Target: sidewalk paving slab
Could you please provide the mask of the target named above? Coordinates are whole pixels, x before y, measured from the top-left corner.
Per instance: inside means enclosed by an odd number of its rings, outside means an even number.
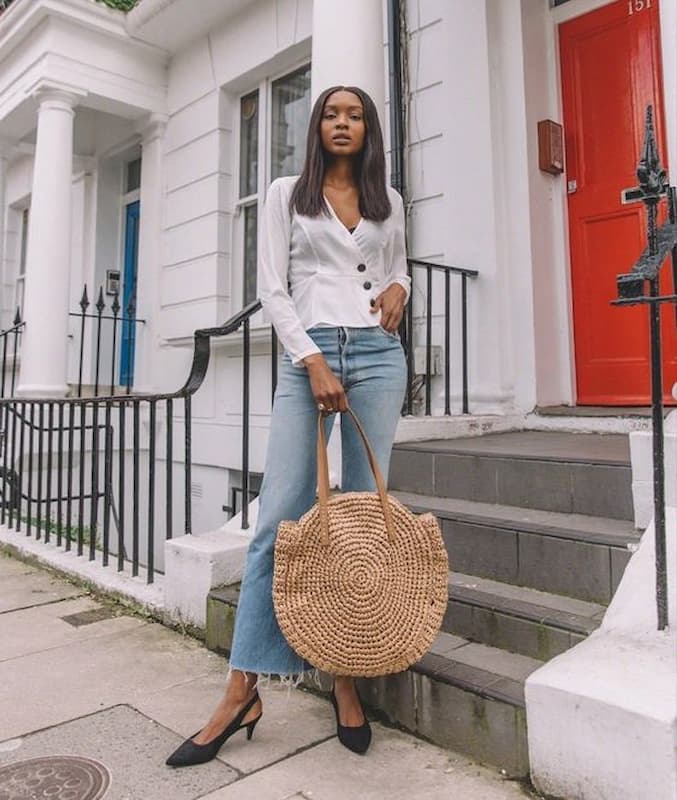
[[[290,691],[274,683],[261,691],[265,712],[251,742],[240,732],[223,747],[218,758],[206,765],[180,770],[165,767],[166,756],[203,725],[224,690],[228,663],[193,639],[97,598],[48,572],[0,554],[0,595],[7,605],[0,615],[0,768],[34,757],[54,755],[78,755],[101,761],[111,773],[112,782],[103,800],[349,800],[439,800],[462,796],[463,800],[525,800],[525,790],[491,770],[397,730],[374,723],[374,741],[367,756],[359,758],[342,747],[336,738],[333,710],[327,701],[302,689]],[[4,589],[11,584],[11,602]]]
[[[289,800],[300,797],[306,800],[472,800],[526,800],[519,784],[503,780],[490,770],[477,765],[465,758],[414,738],[402,732],[375,723],[373,742],[367,755],[361,756],[349,752],[334,738],[300,754],[255,773],[205,796],[202,800]]]
[[[54,648],[77,644],[91,639],[131,630],[145,623],[137,618],[120,613],[107,619],[77,627],[65,620],[68,616],[101,609],[101,605],[90,597],[81,597],[41,605],[8,613],[0,614],[0,662],[39,652],[46,652]]]
[[[37,571],[31,571],[27,573],[6,575],[0,569],[0,584],[2,588],[0,592],[0,614],[24,608],[29,608],[83,595],[84,590],[56,578],[50,574]],[[30,589],[26,590],[26,577],[30,577]]]
[[[18,759],[24,760],[51,755],[72,755],[92,758],[103,764],[110,775],[110,786],[105,795],[106,800],[193,800],[236,779],[239,774],[218,760],[194,769],[172,770],[158,757],[158,752],[171,751],[176,745],[176,735],[127,705],[120,705],[27,736],[13,752],[0,753],[0,767]],[[0,785],[0,798],[4,794]]]

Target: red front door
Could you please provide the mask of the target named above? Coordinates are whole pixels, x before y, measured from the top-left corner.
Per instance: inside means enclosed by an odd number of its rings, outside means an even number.
[[[617,296],[616,275],[629,271],[646,245],[643,204],[621,204],[621,191],[637,184],[636,168],[643,142],[646,105],[654,105],[659,150],[665,165],[666,152],[663,117],[658,0],[618,0],[559,26],[566,151],[570,245],[578,403],[592,405],[644,405],[650,403],[649,328],[647,307],[616,307],[609,304]],[[666,401],[673,382],[677,379],[677,334],[672,306],[662,310],[665,387]],[[663,268],[666,292],[669,268]]]

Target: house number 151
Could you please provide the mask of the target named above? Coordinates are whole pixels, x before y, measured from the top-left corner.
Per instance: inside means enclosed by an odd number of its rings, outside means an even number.
[[[651,8],[652,4],[652,0],[628,0],[628,14],[633,15],[634,13],[638,13],[646,9]]]

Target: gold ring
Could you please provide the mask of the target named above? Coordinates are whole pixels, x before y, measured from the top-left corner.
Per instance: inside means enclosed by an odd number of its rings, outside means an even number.
[[[325,408],[324,404],[320,402],[317,405],[318,410],[323,411],[325,410]]]

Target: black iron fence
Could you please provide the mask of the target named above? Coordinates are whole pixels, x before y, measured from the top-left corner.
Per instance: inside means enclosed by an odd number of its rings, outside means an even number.
[[[236,513],[239,499],[242,529],[249,528],[249,502],[255,495],[250,468],[251,320],[261,308],[260,300],[250,304],[220,327],[195,331],[192,368],[185,384],[178,392],[152,395],[128,393],[116,396],[114,376],[117,332],[124,323],[139,325],[131,306],[123,316],[116,296],[107,315],[102,290],[92,314],[86,289],[80,305],[80,331],[78,396],[59,399],[34,399],[13,397],[15,371],[10,373],[11,391],[0,399],[0,469],[1,485],[0,523],[38,539],[101,561],[105,567],[114,562],[120,572],[130,564],[133,577],[145,570],[146,581],[152,583],[164,540],[172,538],[175,528],[192,533],[191,467],[192,463],[191,399],[206,377],[210,359],[211,339],[242,332],[241,486],[231,492],[230,515]],[[423,269],[427,277],[424,334],[419,344],[413,311],[409,311],[402,323],[402,339],[407,351],[410,375],[414,373],[412,355],[414,347],[424,347],[423,370],[418,387],[411,387],[402,413],[410,412],[415,392],[422,389],[426,391],[426,412],[430,414],[433,334],[432,274],[439,271],[444,277],[445,293],[441,311],[445,356],[445,393],[447,414],[449,410],[452,329],[457,328],[464,412],[468,412],[467,309],[467,281],[478,273],[414,260],[410,269]],[[90,349],[94,373],[94,397],[82,397],[86,321],[93,332]],[[16,356],[23,324],[17,316],[15,327],[6,332],[4,350]],[[271,404],[277,384],[278,340],[271,329]],[[451,276],[460,278],[458,326],[451,313]],[[103,368],[110,369],[109,394],[98,396]],[[113,327],[109,350],[102,346],[104,322]],[[413,293],[418,290],[418,279],[413,275]]]
[[[117,292],[111,294],[108,306],[105,299],[103,287],[99,288],[97,300],[93,307],[89,298],[87,285],[85,283],[79,304],[80,311],[70,313],[70,316],[78,320],[79,339],[78,356],[78,381],[74,389],[76,396],[81,397],[83,392],[83,372],[88,362],[94,397],[98,396],[101,386],[105,381],[110,395],[115,394],[115,387],[120,384],[129,395],[133,384],[133,369],[137,329],[146,322],[136,317],[136,309],[135,298],[133,293],[123,309]]]
[[[663,304],[674,304],[677,324],[677,189],[669,185],[666,171],[662,167],[656,142],[653,119],[653,108],[649,106],[646,113],[645,140],[637,172],[639,183],[637,198],[645,204],[647,225],[647,246],[630,273],[619,275],[617,280],[618,298],[613,304],[620,305],[646,304],[649,312],[649,333],[651,352],[651,378],[653,453],[655,544],[656,566],[656,594],[658,629],[663,630],[668,625],[665,484],[663,383],[663,367],[660,312]],[[670,261],[672,265],[671,274],[672,286],[668,293],[661,295],[660,284],[661,268]],[[667,203],[667,216],[664,224],[659,224],[659,207]]]
[[[419,391],[424,390],[425,415],[430,416],[432,412],[433,378],[438,366],[434,357],[434,347],[433,324],[436,315],[443,330],[441,347],[444,363],[441,372],[443,382],[444,414],[451,415],[452,379],[452,353],[457,351],[461,381],[460,396],[462,414],[469,414],[468,316],[468,281],[477,278],[478,271],[444,265],[416,259],[408,259],[412,283],[412,298],[407,307],[401,330],[403,343],[407,354],[408,376],[408,390],[406,400],[406,414],[414,414],[414,399]],[[421,344],[416,334],[417,317],[415,313],[414,303],[421,276],[425,276],[425,306],[422,314],[418,318],[420,326],[424,328],[424,335]],[[442,307],[435,315],[433,284],[435,275],[442,277]],[[458,283],[458,311],[456,315],[452,312],[452,279]],[[424,363],[422,368],[415,368],[417,347],[421,347]],[[452,346],[452,336],[455,332],[458,338],[458,346]]]
[[[243,367],[246,377],[243,407],[242,463],[244,496],[249,496],[249,336],[250,318],[261,305],[255,302],[219,328],[195,331],[192,369],[185,384],[178,392],[152,395],[81,397],[47,400],[10,397],[0,398],[0,423],[2,431],[0,458],[1,497],[0,524],[60,547],[108,565],[113,560],[121,572],[129,563],[133,577],[144,570],[147,582],[153,583],[160,547],[173,536],[176,520],[181,520],[181,533],[192,533],[191,465],[192,451],[191,401],[209,369],[210,339],[244,329]],[[276,359],[272,359],[273,388],[277,381]],[[247,503],[243,509],[243,523],[247,525]],[[278,347],[273,333],[273,353]]]
[[[143,397],[47,400],[7,398],[0,400],[0,417],[3,432],[1,457],[2,493],[0,523],[34,538],[76,550],[79,556],[87,549],[90,561],[100,553],[104,567],[113,556],[120,571],[130,561],[133,576],[137,576],[142,562],[150,584],[153,580],[157,552],[156,529],[161,522],[164,538],[172,538],[175,515],[175,405],[183,404],[184,454],[180,469],[185,480],[185,509],[183,531],[191,531],[190,484],[190,395],[183,390],[174,394]],[[164,421],[164,436],[159,435],[158,417]],[[164,512],[157,510],[164,503]]]

